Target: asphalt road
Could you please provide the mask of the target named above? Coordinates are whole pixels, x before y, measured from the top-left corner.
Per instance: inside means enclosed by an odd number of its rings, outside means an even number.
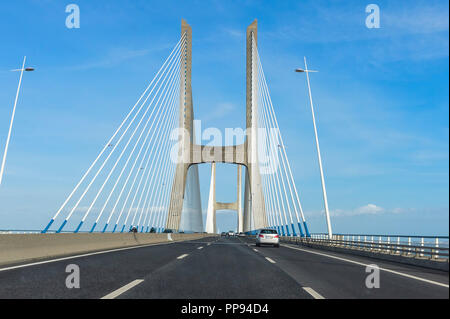
[[[252,239],[211,237],[200,240],[148,246],[74,258],[18,268],[8,269],[0,268],[0,298],[151,298],[204,299],[227,298],[237,299],[258,298],[282,299],[343,298],[449,298],[448,273],[416,267],[391,263],[364,257],[359,257],[282,244],[281,248],[263,247],[255,247]],[[380,269],[380,288],[366,288],[366,267],[370,264],[376,264]],[[80,288],[66,288],[66,279],[69,275],[65,268],[70,264],[78,265],[80,272]]]

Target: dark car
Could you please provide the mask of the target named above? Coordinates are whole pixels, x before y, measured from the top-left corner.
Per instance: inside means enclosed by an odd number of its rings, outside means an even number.
[[[173,230],[171,229],[164,229],[163,233],[173,233]]]
[[[133,228],[132,226],[129,232],[135,233],[139,232],[138,231],[137,227],[133,226]]]

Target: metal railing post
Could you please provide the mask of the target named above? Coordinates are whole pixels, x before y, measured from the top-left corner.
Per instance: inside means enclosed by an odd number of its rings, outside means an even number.
[[[438,248],[439,248],[439,238],[436,237],[435,242],[435,247]],[[435,252],[436,253],[435,258],[438,259],[439,257],[439,251],[437,248]]]
[[[422,257],[424,256],[423,251],[424,253],[424,249],[422,248],[420,249],[420,253],[419,256]],[[422,247],[424,247],[424,239],[422,236],[421,241],[421,247]]]

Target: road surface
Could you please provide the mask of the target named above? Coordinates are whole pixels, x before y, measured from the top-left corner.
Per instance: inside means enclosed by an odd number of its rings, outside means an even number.
[[[0,267],[0,298],[159,298],[204,299],[227,298],[237,299],[256,298],[284,299],[387,298],[449,298],[448,273],[439,271],[387,262],[369,258],[282,244],[280,248],[266,247],[256,247],[253,239],[241,238],[211,237],[192,241],[153,245],[65,259],[30,265],[15,265],[11,267]],[[366,279],[368,275],[365,265],[375,264],[380,267],[380,288],[366,288]],[[72,273],[66,272],[66,267],[71,264],[78,265],[80,274],[80,288],[66,288],[66,279]]]

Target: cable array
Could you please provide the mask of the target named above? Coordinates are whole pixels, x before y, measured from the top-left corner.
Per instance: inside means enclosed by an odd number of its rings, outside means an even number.
[[[46,233],[58,217],[65,216],[59,227],[55,230],[58,234],[69,224],[73,224],[75,232],[79,232],[85,224],[91,224],[89,231],[93,233],[97,226],[103,224],[102,232],[111,231],[125,231],[134,227],[141,232],[162,232],[168,212],[170,189],[176,164],[170,160],[170,151],[176,141],[170,139],[171,133],[178,123],[182,53],[186,46],[186,35],[184,34],[169,55],[155,76],[92,163],[42,232]],[[115,220],[114,226],[110,223]]]
[[[258,115],[258,157],[262,181],[262,185],[265,201],[266,210],[269,226],[277,230],[280,234],[290,236],[297,236],[297,232],[300,236],[310,236],[300,200],[293,176],[291,168],[270,95],[267,83],[257,47],[253,45],[254,55],[257,59]],[[253,37],[252,42],[256,42]]]

